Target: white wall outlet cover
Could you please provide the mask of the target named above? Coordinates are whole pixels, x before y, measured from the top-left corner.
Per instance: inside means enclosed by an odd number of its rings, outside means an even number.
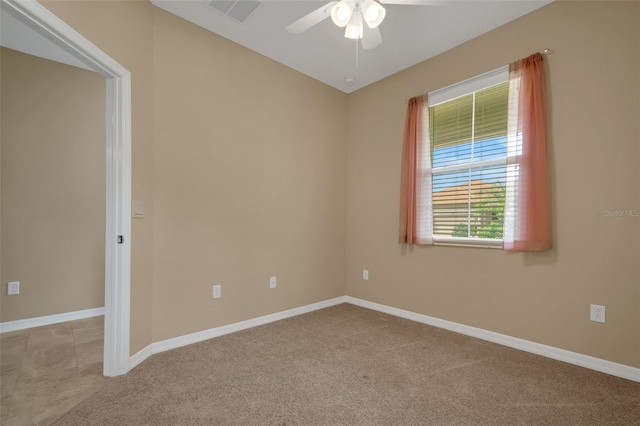
[[[221,285],[214,285],[213,288],[213,298],[216,299],[221,298]]]
[[[362,276],[363,280],[368,280],[369,278],[369,271],[365,269],[364,269],[362,273]]]
[[[7,295],[16,295],[20,293],[20,282],[9,282],[7,285]]]
[[[276,276],[272,276],[271,278],[270,276],[270,288],[276,288],[277,286],[277,278]]]
[[[590,320],[596,322],[605,323],[606,317],[606,313],[605,306],[599,305],[593,305],[593,303],[590,307]]]

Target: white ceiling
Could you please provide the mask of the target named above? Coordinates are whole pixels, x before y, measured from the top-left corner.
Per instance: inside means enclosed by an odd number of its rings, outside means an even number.
[[[397,5],[385,4],[386,16],[380,27],[383,43],[374,49],[366,50],[359,48],[357,69],[356,64],[356,41],[344,38],[344,29],[334,25],[330,18],[301,34],[290,34],[284,29],[287,25],[328,3],[328,1],[302,0],[263,0],[256,10],[241,24],[208,6],[209,0],[151,0],[154,5],[305,74],[346,93],[354,91],[450,49],[547,4],[554,0],[504,0],[498,1],[476,0],[443,0],[440,6]],[[345,76],[355,76],[355,83],[351,85],[345,84]]]
[[[93,70],[70,53],[65,50],[36,31],[13,14],[11,9],[5,6],[4,1],[0,5],[0,46],[32,55],[89,70]]]

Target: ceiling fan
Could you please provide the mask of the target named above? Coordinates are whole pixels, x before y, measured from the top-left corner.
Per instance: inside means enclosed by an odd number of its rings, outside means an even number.
[[[301,33],[330,17],[337,27],[345,28],[345,38],[361,40],[363,49],[371,49],[383,43],[380,32],[378,27],[386,15],[386,9],[380,4],[401,5],[435,5],[442,4],[443,0],[342,0],[338,1],[332,1],[304,16],[286,27],[287,31],[294,34]]]

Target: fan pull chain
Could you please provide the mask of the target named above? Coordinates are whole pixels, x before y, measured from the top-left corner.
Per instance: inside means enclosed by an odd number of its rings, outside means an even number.
[[[359,39],[355,39],[356,49],[356,69],[358,69],[359,63]]]

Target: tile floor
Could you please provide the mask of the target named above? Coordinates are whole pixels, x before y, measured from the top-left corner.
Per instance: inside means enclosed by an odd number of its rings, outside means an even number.
[[[106,379],[102,376],[104,316],[92,318],[0,334],[0,386],[1,390],[0,411],[0,424],[5,425],[48,425],[101,387]]]

